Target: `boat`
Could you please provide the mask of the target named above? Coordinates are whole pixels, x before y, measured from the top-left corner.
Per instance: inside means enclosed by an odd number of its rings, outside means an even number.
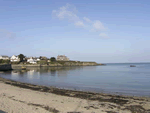
[[[22,70],[26,70],[26,67],[22,67]]]
[[[130,67],[137,67],[134,65],[130,65]]]

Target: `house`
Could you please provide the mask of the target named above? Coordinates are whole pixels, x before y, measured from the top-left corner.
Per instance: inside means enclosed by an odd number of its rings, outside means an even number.
[[[21,59],[17,56],[13,55],[10,59],[11,62],[19,62],[20,60]]]
[[[40,59],[39,57],[32,57],[36,62],[41,60]]]
[[[52,62],[49,60],[47,60],[47,62]]]
[[[27,59],[27,62],[34,64],[38,63],[37,62],[33,57],[31,57]]]
[[[9,60],[9,57],[7,56],[0,56],[0,59],[5,60]]]
[[[35,60],[40,61],[40,58],[38,57],[35,58],[37,59]]]
[[[40,59],[36,57],[31,57],[27,59],[27,62],[34,64],[37,64],[37,61],[40,61]]]
[[[57,57],[57,61],[69,61],[69,57],[68,59],[67,56],[63,55],[58,55]]]

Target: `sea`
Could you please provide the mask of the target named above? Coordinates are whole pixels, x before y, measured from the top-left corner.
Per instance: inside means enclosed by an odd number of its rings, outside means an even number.
[[[38,85],[49,86],[53,86],[58,88],[75,90],[84,91],[89,91],[101,93],[106,93],[123,95],[140,96],[150,96],[150,63],[106,63],[106,65],[104,66],[82,66],[62,67],[31,67],[26,70],[15,69],[11,71],[4,72],[0,72],[0,77],[17,81],[25,83],[29,83]],[[130,67],[130,65],[134,65],[137,67]]]

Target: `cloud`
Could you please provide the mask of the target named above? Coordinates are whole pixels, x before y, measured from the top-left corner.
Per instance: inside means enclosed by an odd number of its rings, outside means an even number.
[[[90,23],[91,22],[92,22],[89,18],[85,17],[82,18],[85,20],[85,21]]]
[[[12,32],[2,29],[0,29],[0,38],[15,38],[16,36],[16,34]]]
[[[75,24],[76,26],[83,27],[85,26],[83,22],[81,21],[77,21]]]
[[[98,20],[96,20],[93,24],[93,30],[100,31],[105,30],[105,28],[103,24],[101,24],[103,23]]]
[[[104,33],[100,33],[99,36],[103,38],[109,38],[107,34]]]
[[[79,19],[79,18],[76,14],[77,11],[75,7],[69,4],[65,4],[67,5],[61,7],[57,10],[53,10],[52,13],[53,15],[60,19],[67,19],[73,21],[78,21]]]
[[[53,10],[52,13],[53,16],[61,20],[65,19],[69,21],[70,22],[74,23],[75,26],[81,27],[85,29],[85,30],[92,31],[100,32],[106,30],[106,29],[103,24],[100,20],[93,21],[86,17],[85,16],[81,18],[80,19],[78,15],[77,17],[77,12],[78,12],[75,6],[69,4],[65,4],[67,5],[61,7],[57,10]],[[104,33],[100,33],[99,36],[102,37],[109,37]]]

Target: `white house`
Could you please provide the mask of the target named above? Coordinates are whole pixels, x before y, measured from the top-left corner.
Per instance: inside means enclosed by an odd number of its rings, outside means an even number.
[[[31,56],[28,60],[27,58],[27,62],[34,64],[38,63],[37,62],[37,59],[32,57]],[[39,59],[38,58],[38,60],[39,60]]]
[[[40,61],[40,58],[36,57],[35,59],[38,61]]]
[[[17,56],[13,55],[10,59],[11,62],[19,62],[20,60],[21,59]]]
[[[9,57],[7,56],[0,56],[0,59],[7,60],[9,60]]]

